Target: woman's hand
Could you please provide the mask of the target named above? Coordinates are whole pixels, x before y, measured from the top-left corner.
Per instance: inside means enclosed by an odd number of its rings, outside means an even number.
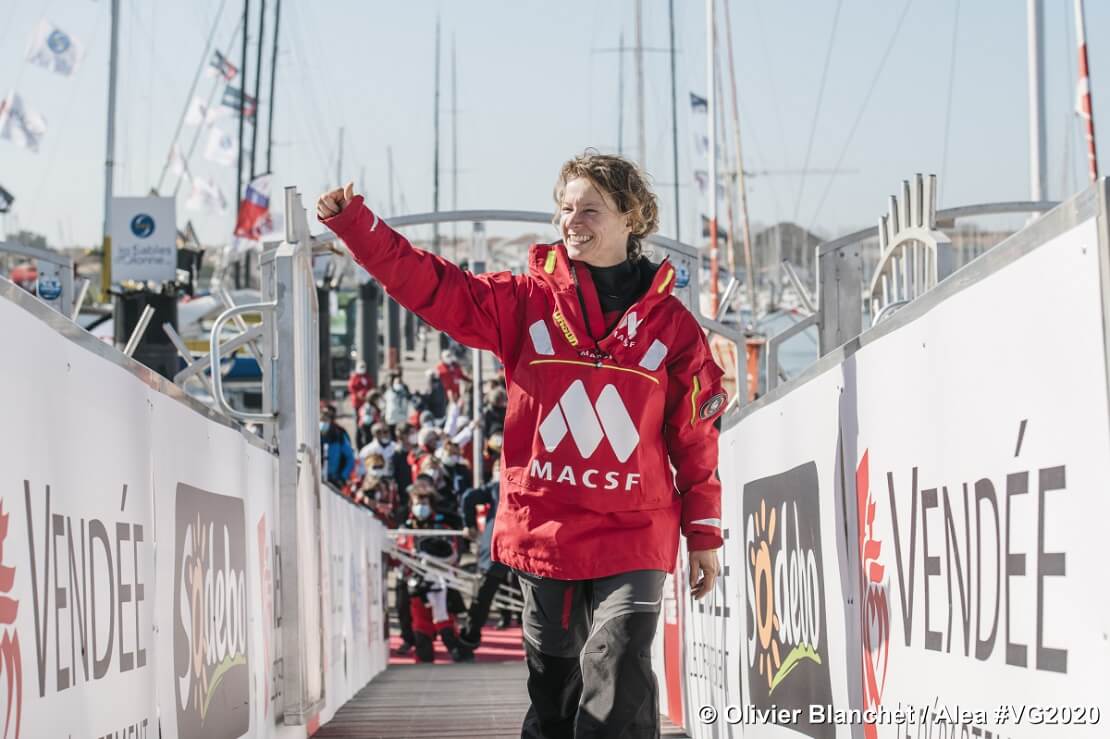
[[[354,197],[353,182],[349,182],[344,187],[333,190],[323,194],[318,198],[317,205],[317,214],[320,219],[325,219],[333,217],[339,214],[350,202]]]
[[[712,591],[720,569],[719,561],[716,550],[689,551],[690,579],[691,595],[699,600]]]

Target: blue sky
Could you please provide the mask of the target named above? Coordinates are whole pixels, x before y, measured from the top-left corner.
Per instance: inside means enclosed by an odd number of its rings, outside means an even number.
[[[298,185],[309,199],[335,179],[338,129],[345,127],[343,177],[364,185],[370,204],[387,207],[386,147],[391,146],[407,213],[432,209],[434,23],[438,13],[442,25],[441,210],[451,207],[450,47],[457,45],[459,207],[548,210],[553,180],[561,161],[589,146],[612,152],[618,143],[617,55],[600,51],[634,39],[633,0],[398,2],[340,0],[283,0],[275,130],[275,186]],[[1030,195],[1025,1],[913,0],[869,101],[863,102],[906,0],[850,0],[843,3],[829,59],[822,108],[813,124],[836,3],[832,0],[731,0],[746,170],[801,170],[812,130],[811,167],[853,170],[834,179],[778,175],[750,178],[749,207],[753,223],[795,220],[830,236],[874,222],[900,181],[918,171],[942,174],[941,205],[1019,199]],[[52,243],[94,244],[101,234],[109,24],[108,0],[6,0],[0,32],[0,95],[14,88],[50,125],[37,156],[0,140],[0,183],[18,198],[5,229],[42,231]],[[116,195],[144,195],[156,181],[220,1],[122,0]],[[1086,185],[1085,145],[1074,115],[1075,50],[1071,0],[1046,0],[1048,195],[1056,199]],[[688,92],[706,93],[704,1],[676,0],[682,233],[690,238],[704,203],[693,183],[693,170],[706,168],[694,145],[695,132],[705,131],[705,116],[689,111]],[[646,53],[646,162],[664,206],[662,232],[674,235],[669,64],[666,54]],[[87,54],[75,77],[64,78],[23,62],[29,36],[44,15],[85,44]],[[1106,132],[1110,113],[1110,3],[1086,1],[1096,126]],[[185,209],[186,186],[177,202],[179,223],[191,217],[206,242],[226,242],[234,216],[204,216]],[[645,47],[668,46],[666,0],[643,0]],[[625,152],[636,152],[633,59],[625,60]],[[192,168],[218,182],[233,200],[235,172],[203,161],[203,139]],[[230,0],[221,13],[216,45],[225,49],[243,4]],[[954,19],[959,10],[947,161],[943,157]],[[262,107],[265,118],[269,68],[267,45]],[[212,79],[203,76],[199,92],[206,96]]]

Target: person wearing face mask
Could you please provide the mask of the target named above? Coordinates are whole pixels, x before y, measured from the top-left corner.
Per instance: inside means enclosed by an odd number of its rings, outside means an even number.
[[[445,487],[452,504],[457,505],[459,498],[463,492],[471,486],[473,475],[470,467],[462,457],[459,444],[448,439],[436,453],[443,465],[443,470],[446,483]]]
[[[441,360],[435,368],[445,393],[448,402],[456,402],[460,399],[462,390],[462,383],[471,381],[469,377],[462,368],[455,354],[448,350],[443,350],[441,354]]]
[[[369,394],[374,388],[375,384],[374,378],[369,375],[367,364],[364,360],[359,360],[350,374],[347,382],[348,395],[353,411],[358,412],[366,401]]]
[[[454,662],[473,660],[473,651],[459,640],[454,613],[463,609],[461,596],[440,578],[408,570],[404,574],[416,662],[434,662],[434,641],[438,635]],[[415,530],[446,529],[450,528],[433,508],[434,492],[423,482],[413,485],[410,493],[411,503],[411,514],[404,527]],[[451,537],[425,536],[406,537],[398,544],[426,557],[432,557],[451,564],[456,564],[458,558]]]
[[[355,463],[355,454],[349,436],[345,430],[335,422],[336,412],[333,406],[328,405],[322,410],[320,425],[322,458],[326,461],[325,472],[325,479],[334,486],[341,489],[347,484]]]
[[[385,461],[386,475],[393,475],[392,459],[399,446],[394,441],[389,426],[379,421],[370,428],[371,438],[369,442],[359,450],[359,457],[364,459],[370,455],[380,455]]]
[[[316,206],[320,220],[343,240],[356,260],[400,303],[464,345],[494,353],[504,366],[508,395],[501,463],[500,500],[490,556],[518,572],[525,602],[523,622],[531,702],[521,737],[659,736],[658,694],[649,656],[659,618],[664,578],[675,566],[682,537],[688,550],[690,595],[698,600],[713,592],[719,568],[717,553],[722,544],[717,419],[727,405],[721,377],[697,320],[674,294],[678,270],[668,259],[656,264],[643,255],[643,241],[658,228],[658,204],[644,173],[629,160],[588,150],[562,165],[554,191],[559,242],[530,248],[527,273],[468,274],[439,256],[417,249],[368,209],[351,185],[321,195]]]
[[[391,374],[389,384],[384,393],[385,405],[383,420],[388,426],[395,427],[405,422],[411,399],[411,392],[408,387],[403,381],[399,372]]]
[[[366,472],[360,487],[360,491],[364,497],[362,502],[374,512],[376,516],[389,527],[395,527],[403,521],[401,506],[396,483],[387,471],[386,460],[380,453],[370,453],[364,456]]]

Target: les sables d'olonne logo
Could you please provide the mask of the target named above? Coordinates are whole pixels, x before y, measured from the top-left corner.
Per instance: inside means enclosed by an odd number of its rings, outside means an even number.
[[[748,627],[748,683],[752,704],[759,708],[800,709],[803,722],[811,706],[832,704],[820,524],[819,494],[816,464],[810,462],[785,472],[750,482],[743,489],[743,518],[745,530],[745,572]],[[814,738],[835,737],[835,725],[801,723],[794,729]]]
[[[174,658],[178,735],[184,739],[201,738],[237,739],[248,732],[250,723],[245,524],[244,505],[242,499],[210,493],[179,483],[176,491],[175,512],[176,545],[174,559]]]

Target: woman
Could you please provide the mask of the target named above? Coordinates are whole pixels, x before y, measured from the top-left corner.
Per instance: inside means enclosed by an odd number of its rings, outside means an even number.
[[[347,243],[356,259],[383,284],[393,298],[465,345],[493,352],[504,365],[509,395],[502,452],[501,501],[492,541],[492,558],[519,572],[526,605],[523,620],[532,704],[521,732],[524,737],[657,736],[657,691],[648,656],[658,619],[665,574],[675,566],[680,529],[688,541],[691,595],[700,599],[713,588],[719,566],[716,551],[721,545],[716,419],[725,405],[720,376],[698,322],[671,292],[676,270],[665,260],[657,266],[641,256],[642,240],[657,229],[657,203],[637,167],[623,158],[587,152],[563,165],[554,191],[562,242],[531,247],[528,275],[466,273],[441,258],[416,249],[369,211],[351,186],[320,196],[317,216]]]

